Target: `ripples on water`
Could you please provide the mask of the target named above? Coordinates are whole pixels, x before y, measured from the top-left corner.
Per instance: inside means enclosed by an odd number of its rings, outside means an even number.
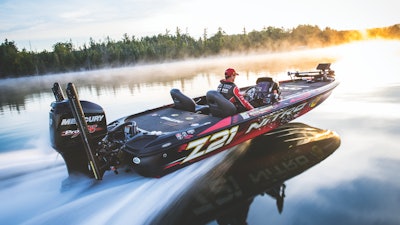
[[[258,76],[273,76],[279,79],[287,79],[286,72],[296,70],[300,71],[314,69],[319,62],[331,62],[337,76],[342,82],[329,99],[313,111],[297,120],[317,127],[336,131],[342,139],[340,148],[329,158],[306,172],[287,181],[285,206],[281,215],[277,212],[274,200],[267,196],[256,197],[251,205],[247,220],[249,224],[376,224],[397,224],[400,219],[398,212],[400,205],[400,178],[397,172],[400,168],[400,156],[398,145],[400,113],[400,79],[397,73],[400,55],[400,41],[369,41],[329,48],[271,55],[256,55],[172,63],[152,66],[145,65],[137,67],[26,78],[1,80],[0,87],[0,184],[0,221],[9,224],[19,224],[25,222],[29,224],[77,224],[82,223],[111,224],[142,224],[153,219],[167,205],[180,199],[180,195],[199,177],[223,160],[227,153],[220,154],[159,179],[142,178],[132,174],[108,174],[100,184],[90,181],[83,181],[77,186],[61,191],[61,184],[67,174],[62,158],[51,149],[48,138],[48,115],[49,105],[53,98],[50,88],[55,80],[64,85],[71,80],[77,85],[80,98],[98,103],[104,107],[109,122],[128,113],[132,113],[171,102],[168,92],[172,87],[179,88],[192,97],[204,94],[207,90],[215,88],[226,67],[234,67],[241,73],[236,82],[239,86],[253,84]]]

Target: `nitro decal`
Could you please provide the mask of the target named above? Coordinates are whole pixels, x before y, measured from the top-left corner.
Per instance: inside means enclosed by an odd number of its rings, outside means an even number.
[[[180,163],[182,164],[186,162],[197,158],[205,155],[231,143],[231,142],[237,133],[239,126],[235,126],[231,128],[223,130],[208,136],[189,142],[185,150],[192,150],[192,152]]]
[[[260,129],[275,122],[284,120],[285,122],[288,118],[288,120],[291,120],[297,117],[296,114],[302,110],[308,103],[306,102],[301,104],[294,107],[289,108],[285,110],[282,110],[262,118],[261,121],[252,123],[249,127],[245,133],[246,134],[247,134],[251,131],[256,129]]]
[[[86,122],[88,123],[99,122],[103,120],[104,116],[105,115],[95,115],[97,116],[93,116],[85,117]],[[76,124],[76,122],[75,118],[66,118],[61,121],[61,126],[67,125],[71,125]]]
[[[77,137],[80,133],[79,129],[75,129],[77,130],[66,130],[61,132],[61,136],[65,137],[66,136],[71,136],[71,139]],[[89,133],[95,133],[97,131],[104,130],[100,127],[99,127],[95,124],[93,125],[89,125],[87,126],[88,128]]]

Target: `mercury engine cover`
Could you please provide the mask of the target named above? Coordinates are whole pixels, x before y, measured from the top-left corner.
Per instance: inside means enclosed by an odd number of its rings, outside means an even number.
[[[50,138],[52,147],[63,156],[66,163],[69,174],[77,172],[91,176],[92,173],[88,170],[88,160],[82,141],[79,130],[69,104],[68,100],[64,100],[51,103],[51,109],[49,115]],[[107,133],[107,126],[105,113],[101,106],[91,102],[85,101],[80,101],[84,112],[89,132],[91,135],[91,139],[95,144],[102,139]]]

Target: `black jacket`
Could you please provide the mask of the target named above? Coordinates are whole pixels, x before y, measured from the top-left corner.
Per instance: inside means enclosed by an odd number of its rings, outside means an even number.
[[[225,80],[221,80],[217,90],[219,92],[227,99],[235,105],[239,112],[240,111],[249,110],[253,109],[253,107],[249,102],[245,100],[238,87],[232,82],[227,81]]]

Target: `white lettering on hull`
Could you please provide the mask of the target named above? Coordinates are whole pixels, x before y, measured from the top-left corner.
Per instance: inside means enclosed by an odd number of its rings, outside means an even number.
[[[103,120],[104,116],[105,115],[95,115],[97,116],[93,116],[85,117],[86,122],[89,123],[99,122]],[[67,125],[71,125],[76,124],[76,122],[75,118],[66,118],[61,121],[61,126]]]

